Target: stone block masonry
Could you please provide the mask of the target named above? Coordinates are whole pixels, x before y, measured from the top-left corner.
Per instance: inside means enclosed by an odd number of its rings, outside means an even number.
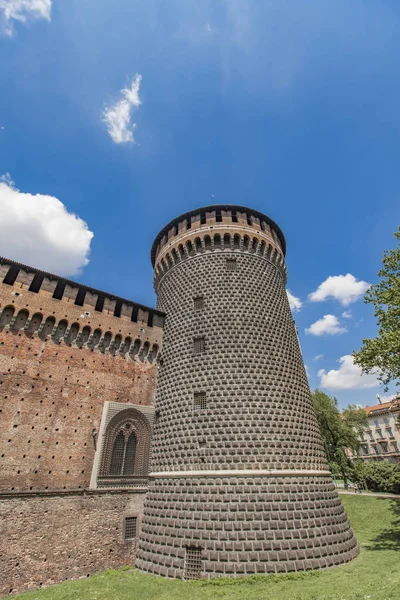
[[[155,424],[152,448],[152,482],[145,502],[143,522],[136,564],[141,570],[170,577],[191,578],[286,572],[331,566],[350,560],[358,553],[358,546],[333,484],[313,407],[295,327],[286,295],[285,239],[278,226],[268,217],[250,209],[223,205],[186,213],[169,224],[156,238],[152,252],[159,309],[166,312],[163,357],[157,386],[156,411],[159,415]]]

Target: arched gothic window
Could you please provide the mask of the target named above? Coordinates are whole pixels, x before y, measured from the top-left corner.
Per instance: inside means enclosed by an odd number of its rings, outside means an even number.
[[[147,477],[148,473],[151,431],[149,421],[144,415],[134,408],[130,408],[119,412],[111,419],[106,429],[102,452],[98,481],[98,487],[126,485],[134,484],[137,479]]]
[[[136,435],[131,429],[131,423],[126,423],[120,430],[115,438],[111,456],[110,471],[110,475],[133,475],[134,471],[136,451]]]

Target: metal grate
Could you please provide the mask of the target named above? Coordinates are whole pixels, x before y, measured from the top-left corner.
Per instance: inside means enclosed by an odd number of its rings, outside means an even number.
[[[194,410],[197,411],[201,410],[206,409],[207,405],[206,392],[194,392]]]
[[[205,341],[204,337],[199,337],[194,339],[194,354],[198,354],[206,352],[205,351]]]
[[[136,538],[137,536],[137,517],[127,517],[125,518],[124,527],[124,539],[127,540],[131,540]]]
[[[236,270],[237,268],[237,263],[236,259],[227,259],[226,261],[227,271],[229,271],[231,272]]]
[[[194,310],[200,310],[204,308],[204,298],[201,296],[194,298]]]
[[[184,578],[187,579],[199,579],[201,576],[202,559],[201,555],[202,549],[198,547],[186,547],[185,561]]]

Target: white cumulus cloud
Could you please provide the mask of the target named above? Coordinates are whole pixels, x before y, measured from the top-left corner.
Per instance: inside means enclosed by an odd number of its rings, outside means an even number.
[[[342,317],[347,319],[351,319],[353,316],[351,311],[349,310],[350,311],[345,311],[342,313]]]
[[[314,356],[313,360],[316,361],[317,361],[323,358],[324,356],[323,354],[319,354],[315,356]]]
[[[354,364],[353,357],[350,355],[346,355],[339,358],[339,369],[335,370],[334,369],[327,372],[323,369],[317,372],[320,379],[320,387],[329,390],[359,389],[376,387],[380,385],[380,383],[377,379],[376,375],[372,374],[363,374],[360,367]]]
[[[139,95],[140,84],[142,79],[141,75],[136,74],[131,83],[130,87],[124,88],[121,91],[124,98],[111,106],[106,108],[103,114],[103,121],[106,125],[108,132],[115,143],[135,143],[133,132],[136,127],[136,123],[131,123],[132,111],[140,106],[141,102]]]
[[[290,307],[293,313],[296,312],[300,311],[303,305],[303,304],[299,298],[293,295],[290,291],[291,290],[287,290],[287,294],[289,302]]]
[[[344,307],[356,301],[363,295],[370,285],[366,282],[361,280],[357,280],[353,275],[348,273],[347,275],[330,276],[322,283],[319,286],[315,292],[309,294],[309,299],[314,302],[320,302],[332,298],[338,300]]]
[[[0,255],[37,268],[65,276],[78,274],[82,268],[88,264],[88,257],[90,250],[90,245],[93,235],[84,221],[74,214],[69,212],[63,203],[55,197],[42,194],[23,193],[14,186],[10,176],[6,174],[0,178]]]
[[[0,0],[0,15],[4,24],[4,30],[7,36],[13,35],[14,29],[14,21],[25,22],[36,19],[44,19],[50,21],[51,17],[51,12],[52,0]]]
[[[347,329],[341,326],[339,321],[336,316],[330,314],[322,316],[322,318],[313,323],[310,327],[305,329],[305,333],[318,336],[325,335],[334,335],[341,334],[347,332]]]

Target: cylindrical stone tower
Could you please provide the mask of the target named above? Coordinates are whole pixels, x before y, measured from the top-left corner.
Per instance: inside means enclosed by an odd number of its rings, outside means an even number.
[[[154,435],[152,444],[151,483],[146,500],[136,564],[141,570],[170,577],[191,578],[285,572],[333,566],[349,561],[358,554],[358,545],[332,481],[313,407],[296,331],[286,295],[285,239],[279,227],[265,215],[242,206],[216,205],[188,212],[173,220],[157,236],[151,252],[159,309],[167,313],[159,374]]]

